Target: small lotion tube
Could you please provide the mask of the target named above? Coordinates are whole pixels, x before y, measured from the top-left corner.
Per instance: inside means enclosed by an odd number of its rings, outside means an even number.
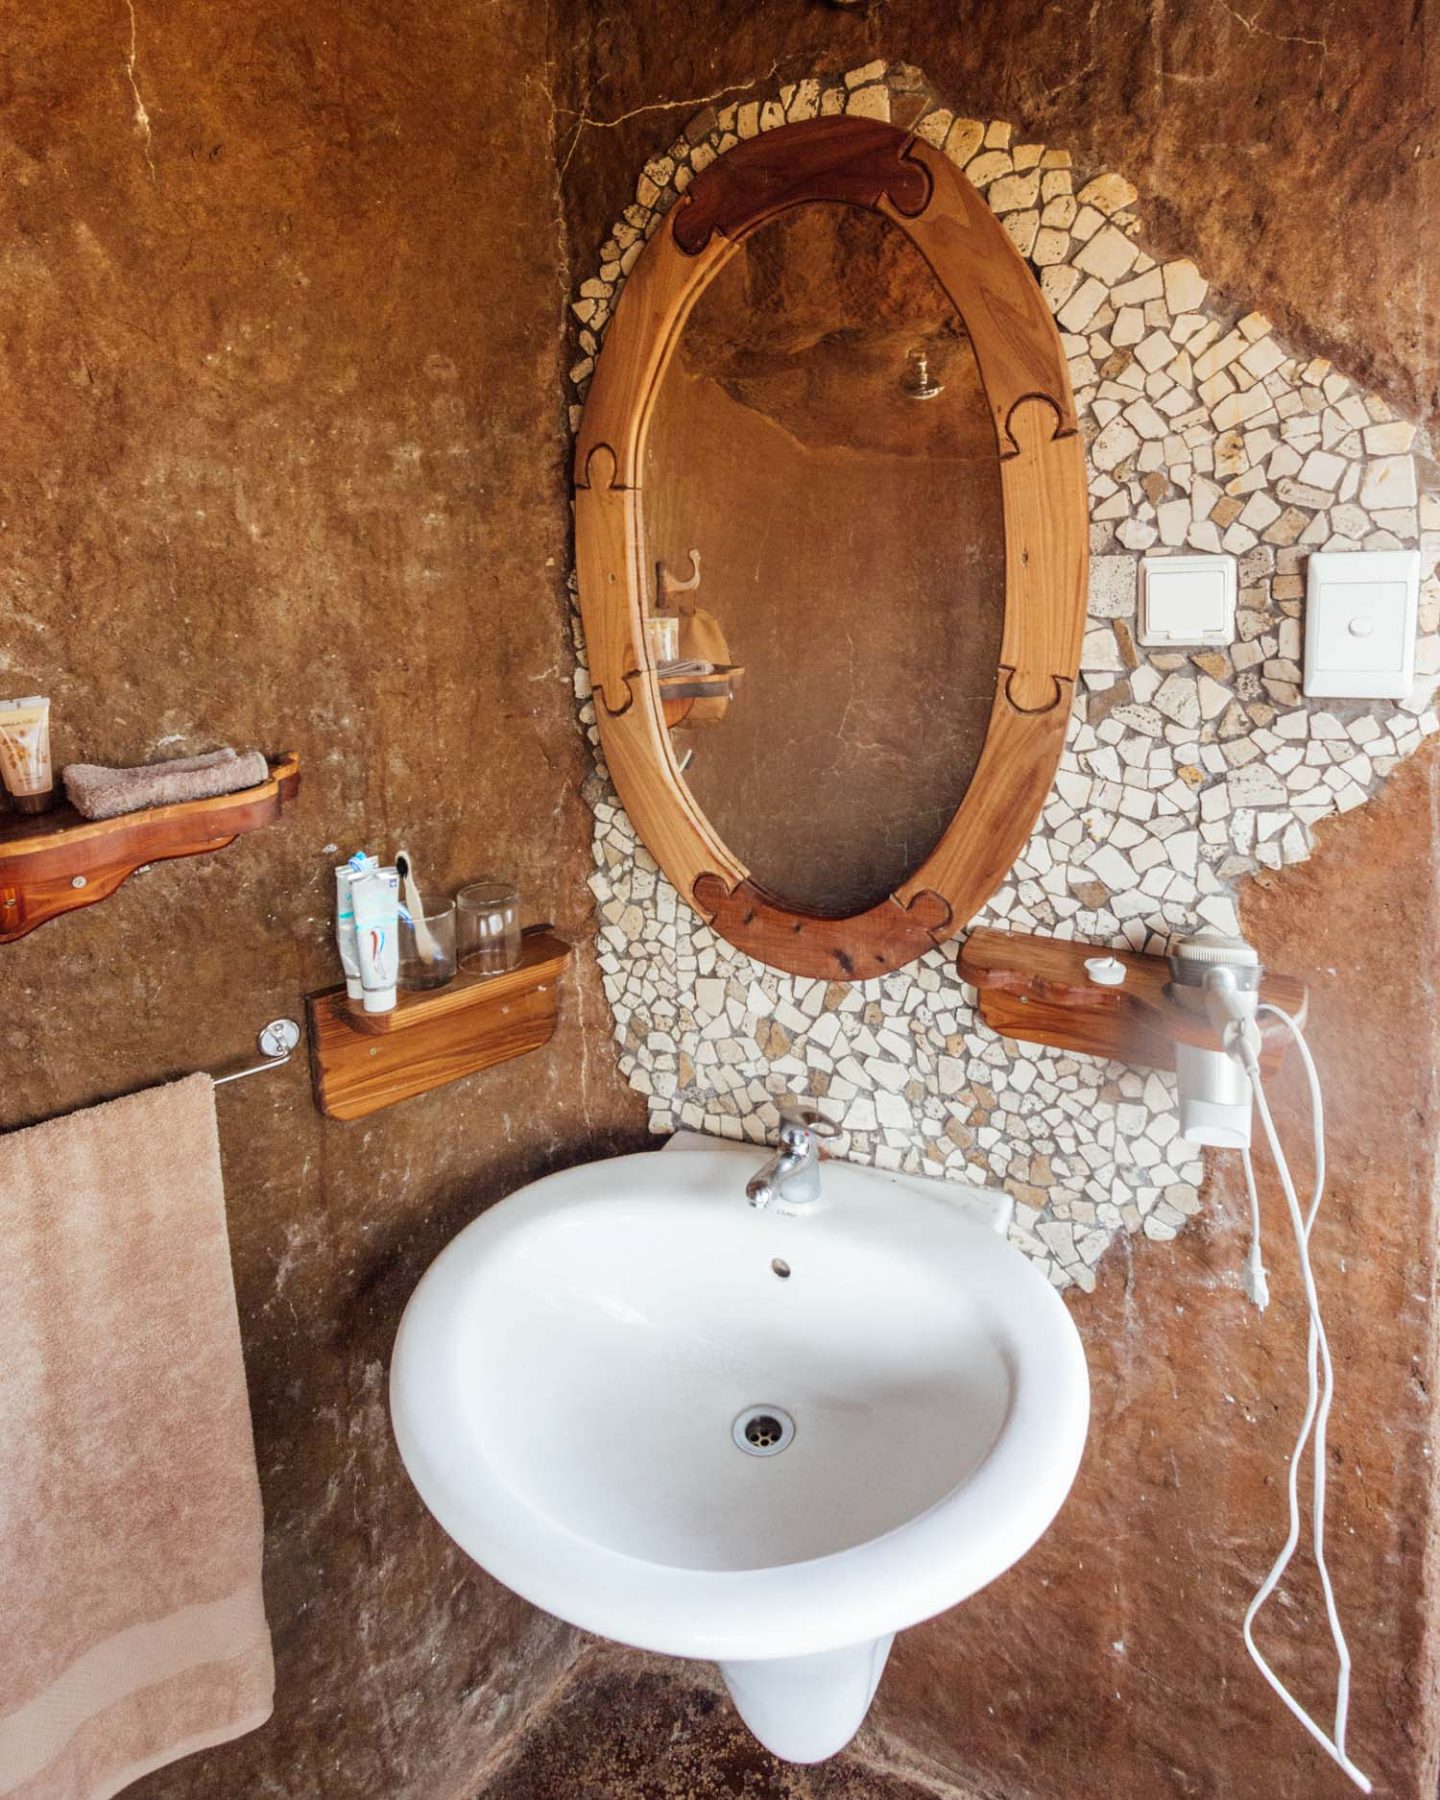
[[[344,864],[336,867],[336,941],[345,976],[347,998],[360,1002],[363,994],[351,890],[351,882],[358,875],[378,868],[378,858],[357,853]]]
[[[0,776],[17,809],[24,813],[40,813],[48,809],[54,799],[49,732],[49,698],[33,696],[16,700],[0,701]]]
[[[398,966],[398,924],[399,878],[395,868],[378,868],[355,875],[350,883],[363,995],[362,1002],[364,1011],[379,1014],[395,1007]]]

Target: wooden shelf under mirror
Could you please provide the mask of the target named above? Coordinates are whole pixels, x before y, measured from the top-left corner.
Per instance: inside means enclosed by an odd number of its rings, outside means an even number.
[[[663,642],[668,634],[671,660],[656,660],[655,673],[661,699],[664,724],[671,730],[681,725],[691,729],[717,725],[723,721],[745,672],[743,666],[733,662],[725,632],[713,613],[699,606],[689,597],[699,590],[701,576],[699,550],[689,550],[690,576],[681,582],[661,560],[655,567],[655,608],[646,618],[651,657],[664,658]]]
[[[208,853],[225,847],[237,837],[274,823],[299,790],[299,756],[289,753],[271,762],[267,782],[232,793],[137,811],[102,820],[87,820],[67,804],[40,815],[6,817],[0,825],[0,944],[15,941],[54,917],[108,899],[135,870],[159,861]]]
[[[1167,996],[1169,972],[1167,957],[1115,949],[1105,945],[979,928],[964,940],[957,959],[957,973],[978,990],[980,1015],[996,1033],[1015,1039],[1147,1067],[1174,1068],[1177,1039],[1212,1049],[1221,1047],[1204,1022],[1185,1015]],[[1306,986],[1293,976],[1266,973],[1260,995],[1303,1022],[1308,1002]],[[1261,1067],[1270,1074],[1281,1064],[1289,1036],[1277,1021],[1261,1019]],[[1090,979],[1085,967],[1087,959],[1110,956],[1125,966],[1123,985],[1104,987]]]
[[[344,1121],[358,1118],[542,1047],[553,1034],[558,1018],[558,983],[573,948],[544,923],[525,929],[518,967],[493,976],[462,972],[444,988],[400,992],[393,1011],[368,1015],[347,999],[343,985],[306,997],[312,1076],[317,1104],[326,1116]]]

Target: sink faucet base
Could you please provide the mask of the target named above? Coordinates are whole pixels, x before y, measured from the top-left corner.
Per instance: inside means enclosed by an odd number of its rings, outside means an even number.
[[[838,1135],[838,1128],[812,1106],[787,1093],[778,1102],[780,1121],[777,1151],[746,1184],[746,1195],[752,1207],[763,1208],[774,1202],[784,1211],[802,1210],[816,1203],[820,1196],[820,1168],[817,1137]]]

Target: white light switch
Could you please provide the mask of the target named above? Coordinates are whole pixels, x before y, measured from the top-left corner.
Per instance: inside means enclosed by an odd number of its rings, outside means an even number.
[[[1182,645],[1225,645],[1233,640],[1236,597],[1236,560],[1230,555],[1199,555],[1195,556],[1148,556],[1142,560],[1140,642],[1148,646]]]
[[[1420,552],[1408,551],[1314,553],[1308,558],[1304,690],[1306,696],[1404,699],[1412,686],[1418,603]]]

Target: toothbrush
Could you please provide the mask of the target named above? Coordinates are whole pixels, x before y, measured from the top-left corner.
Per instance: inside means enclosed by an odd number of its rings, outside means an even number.
[[[422,959],[433,962],[439,959],[440,952],[425,921],[421,899],[413,872],[413,860],[408,851],[401,849],[395,853],[394,864],[402,882],[406,906],[413,926],[416,948]]]

